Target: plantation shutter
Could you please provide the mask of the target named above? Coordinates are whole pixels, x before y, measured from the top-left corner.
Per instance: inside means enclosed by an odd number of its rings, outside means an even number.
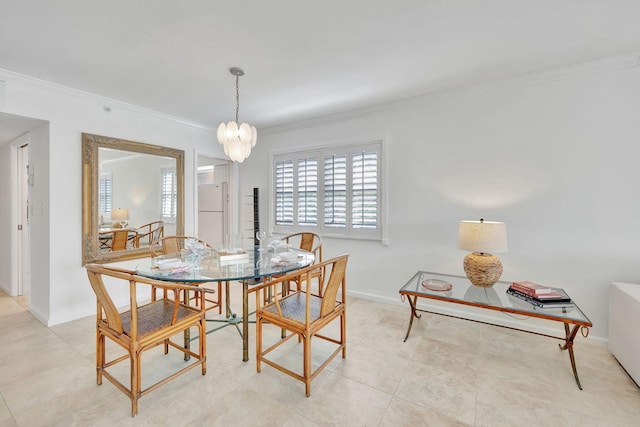
[[[347,224],[347,155],[331,155],[324,158],[324,226],[329,227],[339,227],[344,228]]]
[[[293,160],[276,161],[275,170],[275,223],[278,225],[293,225],[294,172]]]
[[[274,233],[287,234],[298,231],[313,231],[325,236],[340,237],[375,240],[383,238],[382,221],[382,199],[381,182],[382,144],[380,140],[365,143],[342,146],[335,146],[275,154],[273,158],[271,189],[274,196],[272,200],[273,217],[271,219]]]
[[[318,221],[318,159],[313,157],[298,160],[298,185],[297,202],[298,208],[297,212],[299,225],[317,225]]]
[[[377,227],[378,221],[378,155],[377,151],[364,151],[352,154],[352,227],[357,228],[373,228]]]

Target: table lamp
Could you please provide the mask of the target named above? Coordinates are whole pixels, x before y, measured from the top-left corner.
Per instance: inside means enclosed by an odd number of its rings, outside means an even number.
[[[129,213],[128,209],[119,208],[111,211],[111,219],[115,221],[119,221],[120,228],[124,228],[127,226],[127,222],[129,218]]]
[[[471,252],[465,258],[463,264],[464,270],[471,283],[477,286],[484,287],[490,287],[497,282],[501,275],[503,270],[502,264],[498,257],[490,252],[507,252],[507,246],[506,227],[504,222],[485,221],[481,219],[478,221],[471,221],[467,220],[461,221],[459,225],[458,248]]]

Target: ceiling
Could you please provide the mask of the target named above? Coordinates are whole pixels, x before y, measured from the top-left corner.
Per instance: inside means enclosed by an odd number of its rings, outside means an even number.
[[[227,70],[232,66],[242,67],[247,75],[240,78],[240,118],[262,129],[304,119],[333,114],[446,89],[629,52],[640,49],[639,0],[376,0],[326,0],[313,2],[294,0],[247,1],[195,0],[170,1],[2,0],[0,18],[0,68],[150,109],[215,128],[221,122],[235,118],[235,78]]]

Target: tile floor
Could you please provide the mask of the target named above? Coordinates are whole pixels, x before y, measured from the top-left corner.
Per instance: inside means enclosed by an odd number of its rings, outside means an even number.
[[[579,337],[575,343],[578,369],[584,390],[576,388],[566,352],[561,352],[552,339],[426,313],[415,323],[409,340],[403,344],[409,313],[408,307],[350,297],[348,308],[348,357],[334,360],[312,383],[312,397],[304,397],[304,385],[266,365],[256,374],[252,330],[251,362],[241,362],[241,339],[232,327],[207,335],[208,360],[206,377],[195,368],[140,399],[138,417],[130,417],[130,400],[106,380],[101,387],[95,384],[93,316],[48,328],[29,315],[24,298],[10,298],[0,290],[0,426],[247,426],[504,426],[638,426],[640,418],[640,391],[601,344]],[[175,351],[166,356],[153,350],[143,357],[143,381],[183,362]],[[293,343],[278,356],[286,363],[300,363],[299,346]],[[317,357],[330,349],[319,343],[313,348]],[[120,374],[127,379],[128,371],[126,365]]]

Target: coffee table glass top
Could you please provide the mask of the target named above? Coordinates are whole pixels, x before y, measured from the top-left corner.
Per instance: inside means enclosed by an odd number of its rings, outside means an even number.
[[[478,287],[470,283],[467,277],[447,274],[419,271],[399,290],[402,295],[415,295],[426,298],[445,301],[526,315],[561,320],[565,322],[581,324],[588,326],[592,326],[591,322],[575,303],[568,307],[562,307],[540,308],[506,293],[511,282],[500,281],[489,288]],[[432,290],[422,285],[424,281],[429,281],[433,288],[442,288],[446,290]],[[447,290],[447,283],[451,285],[451,289]]]

